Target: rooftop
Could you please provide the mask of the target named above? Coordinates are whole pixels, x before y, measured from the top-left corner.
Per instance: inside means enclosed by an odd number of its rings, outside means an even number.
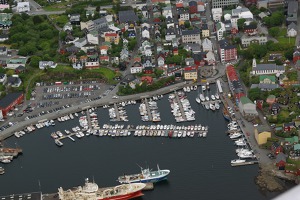
[[[119,11],[119,15],[118,13],[120,23],[133,22],[134,22],[138,21],[138,17],[137,16],[133,10],[127,10],[125,11]]]
[[[20,92],[16,93],[11,93],[7,94],[4,98],[0,100],[0,108],[6,108],[8,106],[22,95],[22,93]]]

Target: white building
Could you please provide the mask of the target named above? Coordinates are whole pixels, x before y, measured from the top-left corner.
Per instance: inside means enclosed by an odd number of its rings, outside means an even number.
[[[134,66],[130,68],[131,72],[131,74],[140,73],[144,70],[143,69],[142,65],[137,65],[135,66]]]
[[[224,35],[225,30],[226,32],[225,25],[223,22],[218,22],[216,25],[217,37],[218,41],[222,40]]]
[[[243,116],[247,118],[248,117],[254,117],[258,116],[258,113],[256,109],[256,105],[247,97],[244,96],[240,98],[240,101],[238,106],[240,111]]]
[[[274,63],[260,64],[256,64],[256,60],[254,57],[252,65],[252,75],[260,75],[273,74],[277,74],[279,75],[284,73],[285,71],[285,67],[281,65],[277,65]]]
[[[87,40],[85,38],[81,38],[77,40],[74,42],[74,45],[79,48],[81,48],[85,45],[87,44]]]
[[[52,62],[54,61],[39,61],[39,69],[43,69],[42,70],[46,68],[56,68],[57,64],[57,63]]]
[[[243,18],[244,19],[253,19],[253,15],[249,9],[247,8],[243,8],[239,6],[240,7],[235,8],[237,9],[232,9],[232,13],[231,16],[234,17],[238,17],[239,19]]]
[[[150,36],[150,32],[146,29],[142,31],[142,38],[148,38],[149,40]]]
[[[267,41],[268,41],[266,36],[255,36],[249,37],[245,35],[243,35],[241,39],[241,43],[243,47],[247,47],[251,45],[249,44],[256,43],[260,45],[263,45],[267,43]]]
[[[99,40],[98,33],[97,31],[91,31],[93,32],[89,32],[87,35],[87,39],[88,43],[94,44],[98,45],[99,44]]]
[[[211,13],[212,13],[213,20],[216,22],[222,21],[221,20],[221,18],[223,14],[222,12],[222,8],[213,8]]]
[[[30,6],[29,2],[18,2],[17,5],[17,12],[20,12],[18,13],[23,12],[29,12],[30,10]]]
[[[212,43],[209,39],[205,38],[206,39],[203,39],[202,45],[203,51],[212,51],[213,48]]]
[[[297,35],[297,25],[296,24],[292,22],[292,23],[288,25],[287,30],[287,36],[290,37],[296,37]]]

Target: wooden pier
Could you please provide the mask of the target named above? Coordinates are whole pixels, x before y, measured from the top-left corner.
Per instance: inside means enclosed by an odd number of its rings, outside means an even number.
[[[145,100],[145,104],[149,119],[148,121],[153,121],[153,119],[151,111],[149,107],[148,100],[147,98],[143,99]]]
[[[178,103],[181,114],[182,118],[183,116],[184,121],[188,121],[187,120],[183,107],[183,106],[180,100],[176,91],[174,92],[177,103]]]
[[[114,103],[114,107],[116,115],[116,120],[114,121],[121,121],[120,116],[119,110],[117,105],[118,104]]]
[[[249,162],[237,163],[231,163],[231,166],[235,167],[236,166],[240,166],[251,165],[260,163],[257,161],[247,161]]]

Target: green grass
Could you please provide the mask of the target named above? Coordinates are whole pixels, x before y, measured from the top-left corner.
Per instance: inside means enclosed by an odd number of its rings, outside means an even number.
[[[282,110],[279,114],[283,117],[285,118],[289,117],[289,112],[287,111]]]
[[[65,7],[61,8],[59,7],[55,7],[51,5],[50,6],[46,6],[42,8],[46,11],[60,11],[65,10]]]
[[[291,38],[293,37],[289,38],[284,36],[282,37],[275,38],[277,39],[279,43],[284,44],[289,44],[294,45],[296,40],[296,38]]]
[[[110,80],[114,80],[112,79],[116,76],[116,72],[110,69],[103,67],[102,67],[98,69],[94,69],[90,70],[101,74]]]

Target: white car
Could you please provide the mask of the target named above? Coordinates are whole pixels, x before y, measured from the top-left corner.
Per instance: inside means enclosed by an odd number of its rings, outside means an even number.
[[[114,96],[111,98],[115,99],[118,99],[118,96]]]

